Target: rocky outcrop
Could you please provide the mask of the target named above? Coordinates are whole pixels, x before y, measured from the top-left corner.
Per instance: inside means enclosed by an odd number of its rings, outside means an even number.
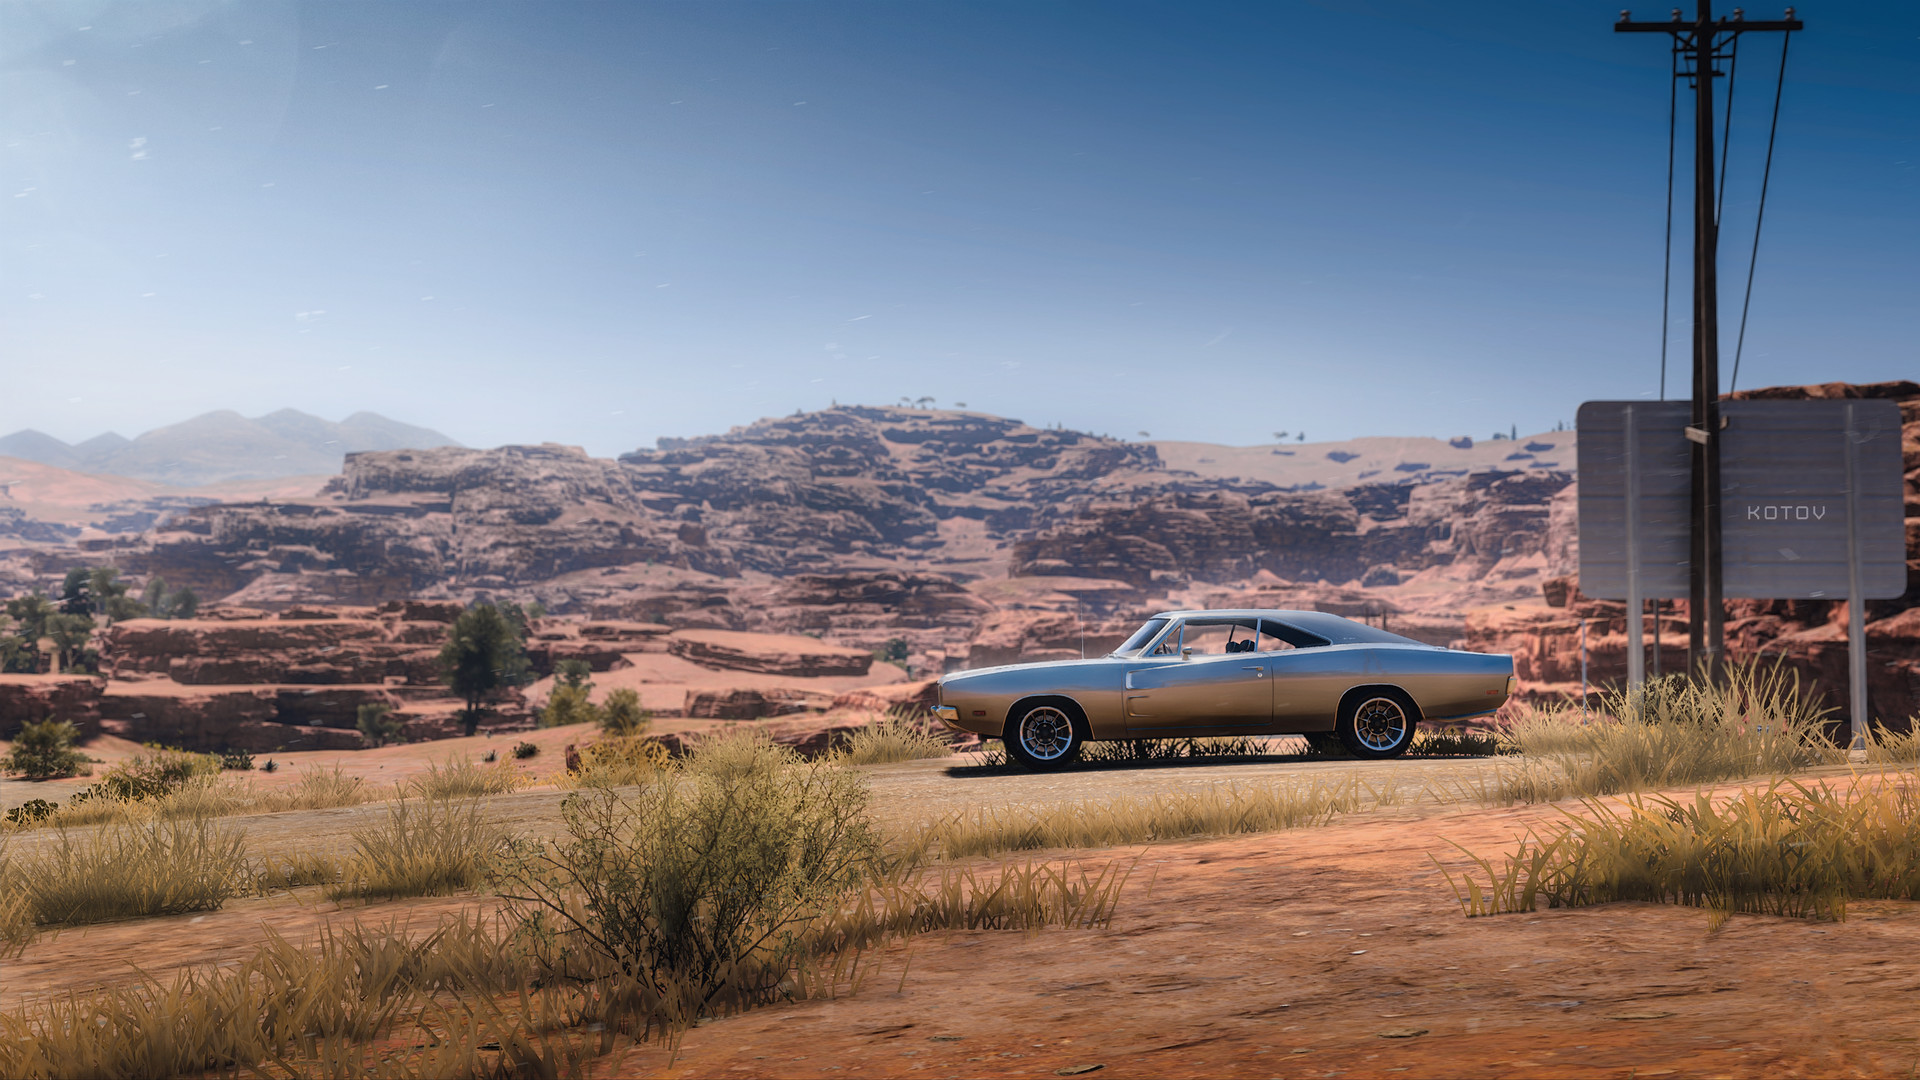
[[[668,639],[668,652],[705,667],[799,677],[865,676],[874,660],[870,652],[832,645],[805,636],[762,634],[714,630],[675,631]]]
[[[99,731],[100,700],[107,681],[98,677],[79,675],[50,675],[0,674],[0,739],[13,739],[24,725],[49,720],[60,720],[72,723],[89,739]]]
[[[684,715],[693,718],[736,720],[751,720],[823,710],[833,703],[832,695],[780,688],[709,690],[688,691]]]

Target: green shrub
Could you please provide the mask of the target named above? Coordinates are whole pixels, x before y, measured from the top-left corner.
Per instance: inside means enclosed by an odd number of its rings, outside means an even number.
[[[221,766],[223,770],[236,771],[250,771],[254,769],[253,755],[250,751],[238,750],[229,750],[220,754]]]
[[[28,801],[17,807],[8,809],[3,820],[9,825],[22,826],[40,823],[48,819],[59,809],[59,805],[48,800],[36,798]]]
[[[585,660],[577,658],[568,658],[559,661],[555,666],[555,676],[558,683],[571,687],[589,686],[592,669],[590,663]]]
[[[556,727],[587,723],[602,722],[602,711],[589,701],[589,687],[582,685],[556,684],[551,691],[546,705],[539,714],[540,727]]]
[[[384,703],[365,703],[358,706],[356,712],[356,727],[366,740],[376,748],[400,739],[404,724],[402,719],[393,715],[392,707]]]
[[[0,771],[20,774],[35,780],[70,777],[80,772],[88,759],[72,747],[80,732],[71,722],[50,720],[25,724],[7,756],[0,760]]]
[[[629,688],[612,690],[606,697],[601,712],[601,724],[603,732],[616,737],[627,737],[642,734],[650,728],[652,713],[642,708],[637,691]]]
[[[514,758],[523,760],[533,758],[539,754],[540,750],[539,745],[526,741],[517,742],[513,749]]]
[[[223,770],[219,756],[153,747],[152,753],[138,755],[110,769],[100,780],[75,796],[73,801],[82,802],[96,800],[136,801],[157,798],[171,793],[195,778],[216,775]]]

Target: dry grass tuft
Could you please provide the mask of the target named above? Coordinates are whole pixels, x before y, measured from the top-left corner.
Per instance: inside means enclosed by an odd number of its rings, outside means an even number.
[[[896,709],[890,711],[882,718],[855,732],[838,754],[849,765],[871,765],[950,756],[953,752],[951,742],[924,721],[916,718],[905,710]]]
[[[1588,717],[1569,707],[1534,710],[1511,725],[1504,740],[1526,758],[1469,787],[1470,795],[1494,805],[1585,797],[1797,772],[1817,764],[1844,760],[1844,754],[1825,740],[1822,723],[1826,711],[1802,693],[1797,674],[1781,666],[1730,665],[1723,680],[1674,675],[1648,682],[1640,695],[1606,694],[1603,710]]]
[[[387,899],[451,894],[480,886],[507,841],[506,835],[483,816],[481,804],[475,799],[462,800],[446,797],[411,799],[403,796],[389,803],[385,822],[354,832],[355,851],[338,882],[327,888],[329,899]]]
[[[361,777],[345,775],[337,763],[331,770],[314,766],[303,770],[297,783],[291,790],[261,792],[256,795],[253,809],[257,812],[328,809],[360,805],[372,800],[372,793]]]
[[[552,1034],[578,1017],[561,992],[528,990],[530,970],[508,923],[464,914],[417,938],[403,925],[322,929],[316,941],[297,945],[273,934],[238,966],[182,971],[167,983],[145,976],[133,985],[50,1000],[16,1015],[0,1015],[0,1075],[27,1080],[243,1072],[282,1076],[578,1076],[593,1051],[596,1036]],[[398,1053],[373,1041],[412,1031],[413,1050]],[[495,998],[510,993],[515,1003],[504,1007]]]
[[[1845,790],[1784,780],[1717,802],[1705,791],[1686,801],[1659,796],[1630,798],[1622,808],[1589,800],[1586,813],[1529,838],[1500,864],[1469,854],[1487,886],[1471,871],[1449,879],[1468,916],[1533,911],[1543,899],[1549,907],[1571,907],[1630,900],[1704,907],[1715,929],[1736,912],[1842,920],[1848,900],[1856,898],[1920,899],[1920,796],[1910,782],[1887,783],[1856,777]]]
[[[36,924],[80,925],[124,918],[215,910],[244,888],[248,878],[243,831],[218,825],[205,818],[177,818],[115,823],[79,835],[62,828],[56,838],[8,864],[5,891],[23,896]]]
[[[1866,750],[1868,763],[1877,764],[1911,765],[1920,764],[1920,716],[1909,719],[1907,732],[1894,732],[1879,728],[1869,728],[1866,734]]]
[[[427,799],[467,798],[510,793],[525,783],[525,778],[506,759],[482,766],[465,759],[450,758],[441,765],[429,764],[426,774],[413,780],[412,786],[416,794]]]

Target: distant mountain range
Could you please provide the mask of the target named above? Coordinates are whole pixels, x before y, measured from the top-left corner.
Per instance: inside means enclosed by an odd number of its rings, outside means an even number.
[[[181,487],[279,477],[339,472],[346,452],[461,446],[458,442],[432,430],[395,421],[371,412],[357,412],[337,424],[293,409],[284,409],[252,419],[228,410],[210,412],[177,424],[157,428],[131,439],[109,432],[72,445],[37,430],[25,429],[0,438],[0,454],[81,472],[127,476]]]

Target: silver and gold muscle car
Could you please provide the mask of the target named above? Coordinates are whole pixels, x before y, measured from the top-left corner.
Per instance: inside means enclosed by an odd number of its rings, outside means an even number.
[[[1102,658],[1016,665],[950,673],[939,681],[939,703],[932,711],[951,728],[1003,739],[1011,759],[1033,769],[1055,768],[1074,761],[1087,741],[1125,739],[1298,733],[1323,746],[1335,738],[1360,758],[1388,758],[1407,750],[1418,722],[1454,720],[1492,713],[1505,703],[1515,684],[1512,657],[1438,648],[1328,613],[1274,610],[1169,611],[1153,616],[1113,652]]]

